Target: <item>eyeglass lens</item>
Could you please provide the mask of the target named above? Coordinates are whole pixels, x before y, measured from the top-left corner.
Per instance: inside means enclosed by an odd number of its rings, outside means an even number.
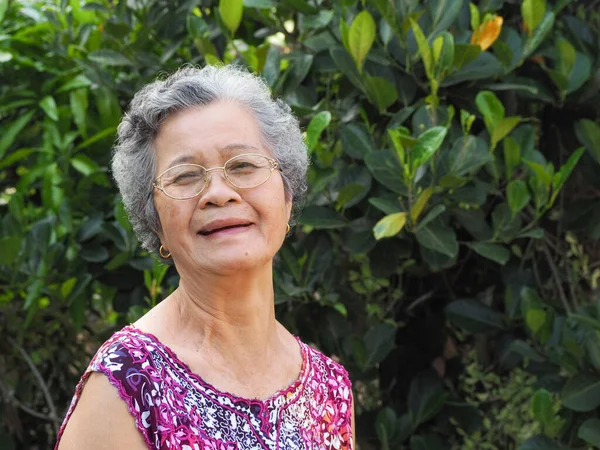
[[[271,163],[267,157],[260,155],[240,155],[229,160],[225,166],[225,177],[234,186],[240,188],[250,188],[255,187],[265,182],[270,176],[272,171],[272,167]],[[197,165],[185,164],[171,168],[164,173],[161,178],[163,188],[166,194],[172,197],[180,199],[190,198],[199,194],[205,187],[207,176],[207,170]]]

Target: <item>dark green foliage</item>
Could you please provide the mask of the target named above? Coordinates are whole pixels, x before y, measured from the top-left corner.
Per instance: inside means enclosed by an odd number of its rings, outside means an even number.
[[[177,285],[177,273],[140,250],[107,169],[117,124],[133,93],[159,73],[170,72],[184,63],[207,64],[238,63],[260,73],[301,119],[312,160],[307,201],[295,230],[281,250],[276,267],[276,300],[279,319],[293,332],[340,359],[350,371],[356,399],[357,435],[361,448],[445,449],[450,448],[507,449],[600,448],[600,317],[599,282],[600,193],[600,15],[585,2],[530,0],[521,2],[483,1],[475,5],[462,0],[394,1],[245,0],[221,2],[172,0],[83,2],[79,0],[0,2],[0,325],[3,338],[0,342],[0,448],[49,448],[79,378],[98,345],[116,329],[142,315]],[[491,41],[488,49],[470,43],[474,30]],[[490,27],[498,22],[503,17],[502,31],[494,41]],[[525,401],[513,394],[526,379]],[[510,407],[525,415],[510,417]]]

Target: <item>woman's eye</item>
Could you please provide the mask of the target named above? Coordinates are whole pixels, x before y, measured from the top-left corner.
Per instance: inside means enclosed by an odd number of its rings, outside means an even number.
[[[251,162],[247,161],[239,161],[241,162],[236,162],[227,169],[231,170],[250,169],[257,168],[257,166]]]
[[[186,173],[180,174],[173,179],[171,183],[173,184],[177,184],[191,182],[195,181],[201,178],[200,174],[191,172],[190,173]]]

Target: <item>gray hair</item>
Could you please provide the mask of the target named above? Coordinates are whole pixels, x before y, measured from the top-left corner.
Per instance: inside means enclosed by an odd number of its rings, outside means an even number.
[[[299,203],[306,191],[306,175],[308,164],[308,156],[299,125],[289,106],[279,99],[273,100],[268,86],[263,79],[238,66],[207,66],[203,68],[185,66],[163,80],[158,80],[145,86],[136,93],[117,130],[117,140],[113,150],[112,171],[133,228],[143,248],[153,253],[157,253],[161,244],[157,232],[161,230],[160,220],[154,204],[152,193],[156,167],[154,144],[161,126],[172,113],[218,101],[231,100],[247,108],[257,120],[263,142],[280,165],[286,196],[293,201],[294,213],[298,213]]]

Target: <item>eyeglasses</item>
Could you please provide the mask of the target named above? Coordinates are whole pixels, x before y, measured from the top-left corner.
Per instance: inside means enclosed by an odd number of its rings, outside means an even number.
[[[274,159],[261,154],[249,153],[235,156],[227,161],[222,167],[216,167],[208,169],[200,165],[194,164],[182,164],[171,167],[162,173],[155,179],[153,186],[161,191],[170,198],[181,200],[189,199],[198,196],[209,183],[209,171],[222,170],[225,178],[232,186],[241,189],[247,189],[257,187],[263,184],[270,178],[273,171],[280,167]]]

